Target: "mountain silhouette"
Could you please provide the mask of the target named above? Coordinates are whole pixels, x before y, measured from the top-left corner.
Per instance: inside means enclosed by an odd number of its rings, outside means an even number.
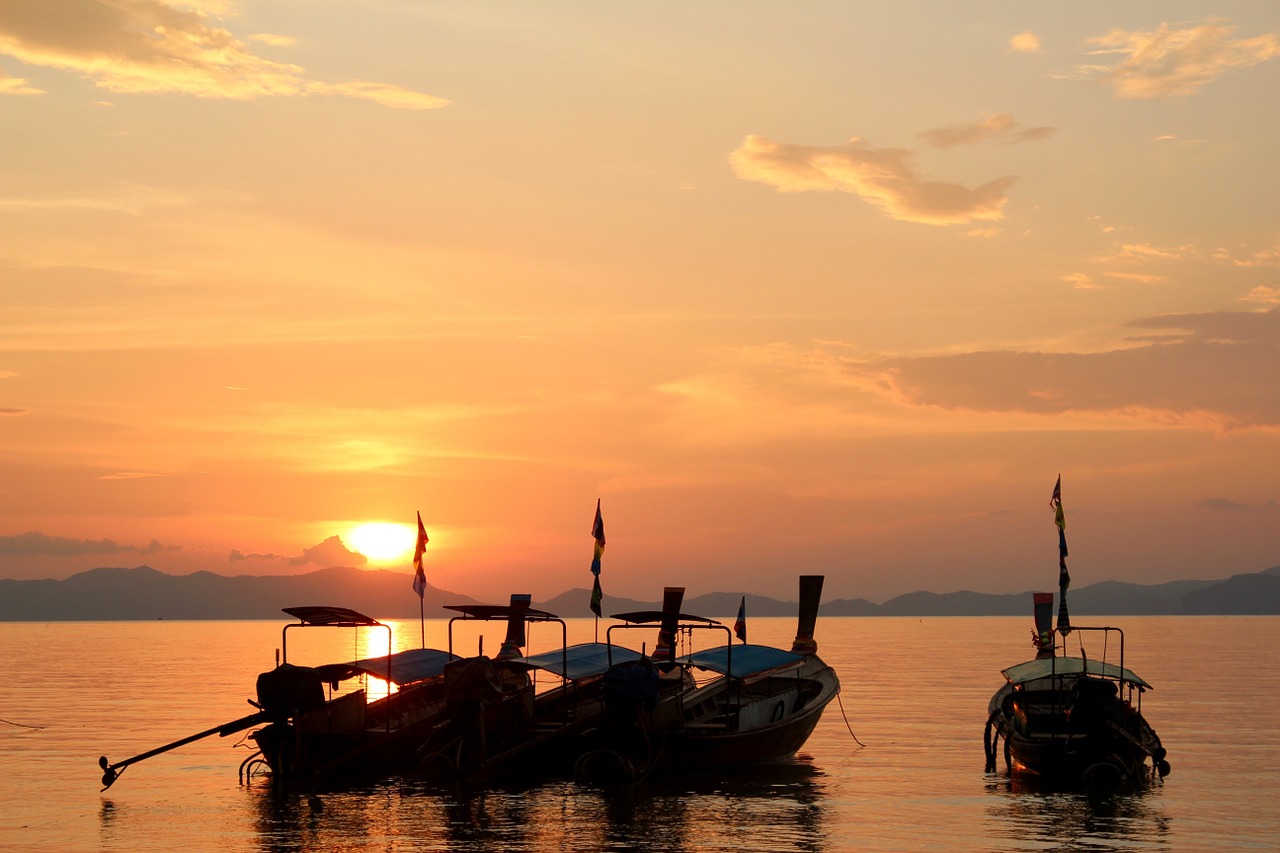
[[[224,576],[205,571],[184,575],[170,575],[144,567],[91,569],[62,580],[0,580],[0,621],[54,621],[280,619],[283,607],[303,605],[338,605],[382,618],[409,618],[419,616],[419,602],[411,587],[411,574],[340,566],[293,576]],[[1070,590],[1068,602],[1073,613],[1091,616],[1134,615],[1280,615],[1280,569],[1279,565],[1261,572],[1238,574],[1222,581],[1179,581],[1150,585],[1108,581]],[[821,616],[983,616],[1024,615],[1030,613],[1029,592],[1004,595],[961,591],[947,593],[913,592],[876,604],[865,599],[835,599],[821,605]],[[687,613],[733,619],[744,593],[717,592],[687,598],[682,609]],[[589,617],[590,590],[575,588],[534,606],[567,618]],[[457,615],[443,606],[479,603],[475,598],[427,585],[425,614],[433,618]],[[795,616],[797,603],[746,593],[746,607],[749,617]],[[602,608],[604,615],[661,608],[658,602],[604,596]],[[506,603],[507,594],[485,598],[485,603]]]

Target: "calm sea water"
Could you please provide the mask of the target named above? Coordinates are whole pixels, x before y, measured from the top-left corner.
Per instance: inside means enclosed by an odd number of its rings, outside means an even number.
[[[262,781],[240,786],[236,767],[250,752],[237,736],[207,739],[130,767],[110,791],[100,792],[98,755],[118,760],[249,713],[255,675],[273,666],[282,622],[0,623],[0,657],[4,662],[0,723],[0,849],[162,851],[579,851],[1134,850],[1277,849],[1280,836],[1280,618],[1152,617],[1105,620],[1126,629],[1128,665],[1156,686],[1142,707],[1168,749],[1173,772],[1163,784],[1100,809],[1076,795],[1019,789],[1002,775],[983,773],[982,735],[988,698],[1000,683],[999,669],[1031,655],[1029,618],[843,618],[818,621],[819,653],[841,673],[843,690],[796,761],[760,772],[660,786],[604,789],[568,782],[461,796],[402,782],[325,796],[318,809],[302,798],[274,798]],[[342,631],[292,631],[289,660],[309,663],[379,652]],[[788,645],[795,629],[791,619],[753,619],[751,641]],[[394,622],[396,648],[420,645],[417,622]],[[559,642],[558,632],[538,625],[533,651]],[[570,621],[570,642],[591,639],[592,622]],[[444,646],[444,623],[428,622],[428,646]],[[501,628],[489,627],[484,648],[496,652]]]

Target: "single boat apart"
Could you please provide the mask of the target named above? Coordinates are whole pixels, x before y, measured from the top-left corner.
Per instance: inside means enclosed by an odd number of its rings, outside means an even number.
[[[1142,696],[1153,687],[1125,665],[1125,636],[1121,628],[1071,626],[1065,595],[1070,582],[1065,560],[1067,556],[1059,482],[1051,502],[1059,530],[1060,554],[1058,627],[1053,628],[1053,593],[1034,593],[1035,658],[1003,670],[1005,682],[990,699],[984,737],[987,772],[995,772],[1002,739],[1006,770],[1012,774],[1033,774],[1054,784],[1082,788],[1091,795],[1109,795],[1143,783],[1154,777],[1162,779],[1171,771],[1161,740],[1142,714]],[[1091,655],[1083,645],[1086,636],[1101,643]],[[1077,643],[1074,655],[1067,644]]]

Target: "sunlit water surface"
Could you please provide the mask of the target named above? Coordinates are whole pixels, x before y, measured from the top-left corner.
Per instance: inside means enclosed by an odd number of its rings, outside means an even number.
[[[999,669],[1030,656],[1030,618],[843,618],[818,621],[819,654],[839,671],[844,689],[796,761],[764,770],[657,786],[606,789],[570,782],[463,795],[402,781],[323,797],[319,803],[272,796],[261,779],[239,785],[236,768],[250,754],[240,735],[212,737],[129,767],[111,790],[100,792],[98,755],[121,759],[250,713],[255,675],[274,666],[283,619],[269,622],[0,623],[0,654],[4,664],[0,714],[0,849],[163,851],[579,851],[1128,850],[1275,849],[1280,833],[1280,618],[1153,617],[1102,620],[1126,629],[1128,665],[1157,687],[1144,699],[1144,711],[1165,742],[1174,771],[1164,784],[1100,808],[1072,794],[1027,790],[983,769],[982,733],[988,699],[1000,682]],[[290,632],[289,660],[311,664],[360,656],[369,651],[349,631]],[[791,619],[752,619],[751,641],[787,645],[795,631]],[[394,621],[396,649],[420,644],[419,624]],[[592,638],[591,620],[570,620],[570,643]],[[559,643],[559,634],[537,625],[533,651]],[[443,622],[427,623],[427,645],[445,645]],[[484,648],[496,652],[501,628],[489,627]]]

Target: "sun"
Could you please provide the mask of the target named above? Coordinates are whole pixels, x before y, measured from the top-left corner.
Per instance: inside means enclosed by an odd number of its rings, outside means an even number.
[[[372,522],[362,524],[352,528],[341,537],[348,548],[358,552],[371,560],[383,562],[393,561],[411,556],[416,540],[416,528],[406,524],[383,522]]]

